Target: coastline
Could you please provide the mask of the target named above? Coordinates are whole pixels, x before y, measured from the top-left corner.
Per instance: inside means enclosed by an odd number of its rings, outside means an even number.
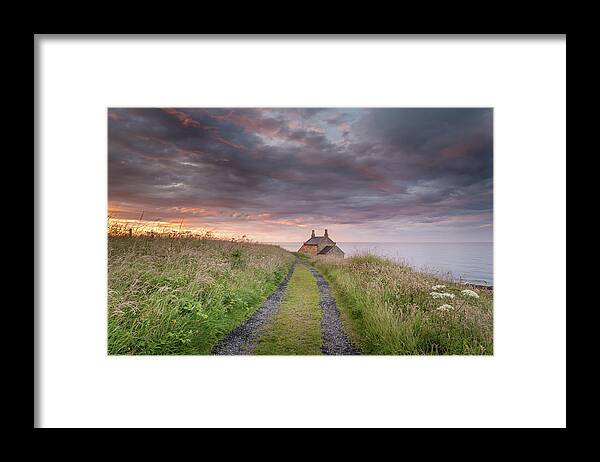
[[[428,274],[436,278],[459,284],[464,284],[480,288],[493,289],[493,242],[460,242],[456,243],[442,242],[338,242],[338,244],[346,254],[346,258],[365,255],[373,255],[410,268],[414,271]],[[265,242],[265,244],[275,245],[293,253],[300,248],[302,242]]]

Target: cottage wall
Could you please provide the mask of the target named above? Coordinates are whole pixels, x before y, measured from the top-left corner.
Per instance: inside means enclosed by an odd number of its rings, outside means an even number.
[[[308,245],[304,244],[299,250],[298,252],[300,253],[304,253],[309,255],[316,256],[318,249],[317,251],[318,246],[316,245]]]

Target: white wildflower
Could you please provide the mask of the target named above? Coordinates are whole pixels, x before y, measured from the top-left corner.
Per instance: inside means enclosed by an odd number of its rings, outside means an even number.
[[[454,309],[451,305],[445,304],[437,308],[435,308],[439,311],[448,312]]]
[[[475,291],[467,289],[463,290],[462,289],[461,293],[466,296],[475,298],[479,298],[479,296]]]
[[[432,290],[437,291],[443,289],[445,289],[446,286],[444,285],[434,285],[433,287],[432,285]]]
[[[452,299],[455,298],[455,295],[451,293],[443,292],[431,292],[430,295],[431,296],[435,299],[439,299],[448,298]]]

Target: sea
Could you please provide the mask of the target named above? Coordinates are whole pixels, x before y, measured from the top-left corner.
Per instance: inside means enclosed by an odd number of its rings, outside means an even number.
[[[368,253],[388,258],[410,266],[419,271],[428,272],[445,279],[489,286],[493,286],[493,243],[489,242],[433,243],[395,243],[337,242],[338,246],[349,256]],[[300,242],[268,242],[290,251],[297,251],[303,243]]]

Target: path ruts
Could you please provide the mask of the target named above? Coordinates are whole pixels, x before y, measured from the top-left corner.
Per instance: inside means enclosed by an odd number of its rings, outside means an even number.
[[[243,323],[228,333],[226,337],[218,344],[213,348],[212,355],[238,355],[251,354],[252,347],[260,334],[261,329],[278,309],[292,274],[297,264],[294,263],[283,280],[274,291],[254,314]]]
[[[360,350],[354,346],[347,334],[344,331],[339,312],[335,300],[331,294],[330,288],[327,282],[317,269],[310,267],[309,268],[317,282],[320,294],[320,304],[322,311],[321,326],[321,330],[323,341],[322,352],[326,355],[360,355]]]

